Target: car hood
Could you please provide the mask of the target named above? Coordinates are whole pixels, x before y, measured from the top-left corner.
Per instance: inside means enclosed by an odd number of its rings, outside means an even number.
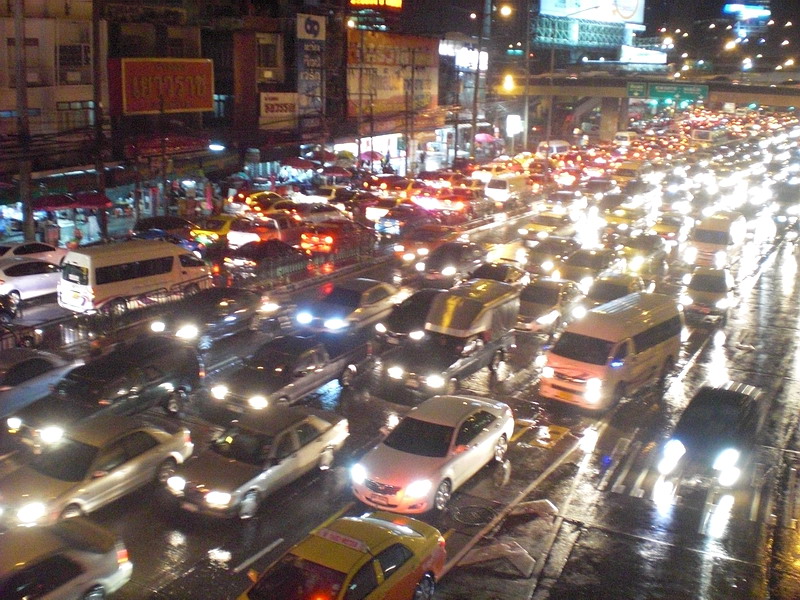
[[[368,479],[382,483],[403,487],[416,480],[427,478],[437,483],[443,466],[447,462],[447,457],[426,457],[400,451],[381,443],[362,458],[359,462],[366,470]]]
[[[387,354],[382,360],[385,367],[399,366],[405,370],[417,373],[437,373],[445,371],[458,361],[460,356],[451,351],[433,344],[428,343],[405,346],[398,349],[398,351]]]
[[[393,311],[387,318],[386,323],[387,329],[393,332],[400,333],[407,333],[414,330],[420,330],[424,329],[427,315],[426,311],[419,311],[415,312],[407,311]]]
[[[556,306],[547,304],[528,302],[520,302],[519,311],[519,315],[530,317],[537,317],[550,312],[556,308]]]
[[[53,395],[48,395],[22,409],[16,416],[20,417],[24,424],[33,427],[52,425],[65,426],[89,418],[101,410],[101,405],[81,402]]]
[[[570,265],[562,265],[559,269],[562,278],[577,281],[588,276],[596,277],[599,271],[598,269],[594,269],[590,267],[586,267]]]
[[[354,312],[354,309],[345,306],[323,303],[310,306],[304,309],[311,313],[314,318],[324,319],[335,318],[346,318]]]
[[[78,484],[74,482],[64,482],[42,474],[28,466],[23,466],[3,477],[0,481],[0,503],[13,506],[17,506],[29,502],[41,502],[48,503],[59,497]]]
[[[231,493],[258,475],[262,471],[259,467],[236,461],[225,457],[210,450],[208,450],[196,458],[188,461],[179,469],[178,475],[186,479],[190,483],[197,487],[202,486],[207,489],[227,492]]]
[[[260,370],[253,368],[243,368],[233,374],[225,383],[231,393],[242,396],[253,394],[269,395],[276,392],[289,384],[290,381],[288,377],[284,375],[278,376],[265,370]]]

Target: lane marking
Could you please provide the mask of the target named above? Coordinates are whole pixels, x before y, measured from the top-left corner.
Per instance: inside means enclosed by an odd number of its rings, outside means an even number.
[[[239,565],[233,569],[233,573],[240,573],[263,556],[273,550],[283,542],[285,538],[278,538],[266,547]]]

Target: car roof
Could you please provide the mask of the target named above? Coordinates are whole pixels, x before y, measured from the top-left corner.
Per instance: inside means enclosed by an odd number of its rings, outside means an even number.
[[[257,293],[251,290],[242,288],[220,287],[206,288],[182,299],[180,308],[185,309],[187,305],[200,304],[206,305],[219,303],[221,300],[230,298],[239,300],[244,299],[249,300],[259,297]]]
[[[21,347],[5,348],[0,353],[0,369],[7,368],[32,358],[40,357],[49,360],[55,357],[53,354],[45,353],[33,348]]]
[[[65,435],[69,438],[78,442],[99,448],[111,441],[130,431],[149,427],[158,429],[159,427],[146,421],[139,417],[118,415],[100,415],[88,421],[79,422],[71,426]]]
[[[320,344],[319,340],[312,336],[307,336],[287,335],[275,338],[260,346],[256,353],[259,354],[262,348],[267,348],[276,352],[294,354],[298,354],[306,350],[311,349]]]
[[[12,257],[6,257],[0,258],[0,268],[4,268],[18,264],[29,263],[36,263],[53,264],[49,262],[41,259],[31,257],[23,256],[14,256]]]
[[[465,396],[433,396],[411,410],[408,415],[416,419],[442,425],[455,426],[473,412],[480,409],[497,408],[499,404],[478,398]]]
[[[278,405],[274,405],[258,411],[248,411],[236,417],[231,423],[238,423],[243,427],[249,430],[269,435],[275,435],[287,428],[306,419],[311,413],[301,408]]]
[[[369,278],[355,278],[340,283],[336,283],[334,287],[347,289],[362,292],[373,288],[380,285],[388,285],[381,281]]]

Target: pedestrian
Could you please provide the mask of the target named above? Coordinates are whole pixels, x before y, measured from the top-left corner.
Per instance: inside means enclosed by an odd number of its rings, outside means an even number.
[[[89,242],[94,241],[100,238],[100,231],[96,211],[91,211],[87,218],[87,239]]]

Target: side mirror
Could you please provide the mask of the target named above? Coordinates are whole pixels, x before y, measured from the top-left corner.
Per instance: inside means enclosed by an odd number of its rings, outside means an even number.
[[[469,449],[469,446],[465,444],[459,444],[454,448],[453,453],[454,455],[458,455],[462,453],[463,453]]]
[[[303,370],[299,371],[294,371],[292,375],[294,379],[298,379],[306,376],[307,375],[307,371]]]
[[[97,470],[99,471],[94,471],[92,474],[92,479],[99,479],[105,477],[108,473],[108,471],[102,470]]]
[[[259,578],[259,572],[254,569],[249,569],[247,572],[248,579],[253,583],[257,582]]]

